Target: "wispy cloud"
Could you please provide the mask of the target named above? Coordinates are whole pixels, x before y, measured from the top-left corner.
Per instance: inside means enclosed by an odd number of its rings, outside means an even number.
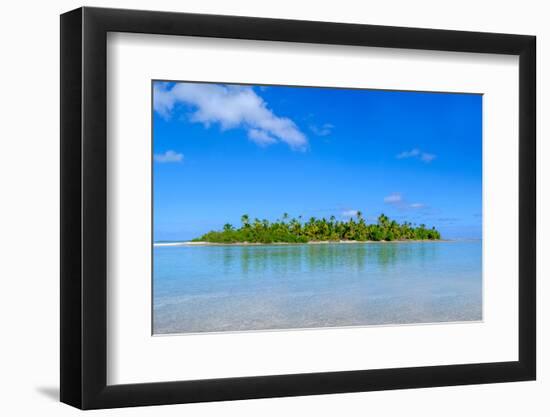
[[[404,151],[396,155],[397,160],[398,159],[404,159],[413,158],[418,159],[426,163],[429,163],[433,161],[436,157],[436,155],[430,153],[424,152],[417,148],[415,148],[408,151]]]
[[[403,159],[415,157],[418,157],[420,154],[421,153],[419,149],[413,149],[409,151],[404,151],[396,155],[396,158],[399,159]]]
[[[410,209],[423,209],[427,208],[426,204],[418,202],[410,203],[403,197],[401,193],[395,192],[383,198],[385,203],[391,205],[403,210]]]
[[[349,210],[345,210],[340,214],[344,217],[353,217],[357,216],[358,212],[358,210],[351,209]]]
[[[334,129],[334,125],[333,125],[329,123],[324,124],[320,126],[316,125],[313,124],[309,125],[309,128],[315,135],[320,136],[326,136],[331,134],[333,129]]]
[[[428,163],[432,161],[436,158],[436,155],[434,154],[426,153],[422,153],[420,158],[421,158],[422,161]]]
[[[248,135],[249,139],[261,146],[267,146],[275,143],[278,141],[274,137],[270,136],[270,134],[265,131],[257,129],[251,129],[248,131]]]
[[[156,83],[154,90],[154,110],[164,117],[169,117],[178,104],[184,104],[191,107],[190,121],[208,126],[212,124],[219,124],[222,130],[241,128],[245,129],[250,140],[263,146],[281,142],[286,143],[291,149],[305,151],[308,146],[307,138],[293,121],[286,117],[277,116],[268,106],[266,102],[250,86],[189,83],[177,83],[170,87],[167,83]]]
[[[178,163],[183,161],[184,157],[183,153],[178,153],[172,150],[167,150],[166,152],[159,154],[155,154],[154,156],[154,160],[159,163]]]
[[[393,205],[397,204],[402,203],[403,199],[401,194],[399,193],[393,193],[385,197],[384,198],[384,202],[387,204],[393,204]]]

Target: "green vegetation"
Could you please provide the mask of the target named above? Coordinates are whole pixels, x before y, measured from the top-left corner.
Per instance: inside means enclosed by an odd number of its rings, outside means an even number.
[[[236,243],[240,242],[257,243],[304,243],[314,241],[382,241],[425,240],[440,240],[440,233],[433,226],[430,230],[423,224],[415,226],[408,222],[400,224],[381,213],[376,224],[366,224],[361,212],[357,212],[357,216],[346,221],[338,221],[333,215],[329,219],[312,217],[303,223],[301,217],[289,219],[288,213],[284,214],[281,220],[270,222],[266,220],[255,219],[251,222],[247,213],[241,217],[242,227],[236,228],[230,224],[225,224],[222,231],[211,231],[193,240],[216,243]]]

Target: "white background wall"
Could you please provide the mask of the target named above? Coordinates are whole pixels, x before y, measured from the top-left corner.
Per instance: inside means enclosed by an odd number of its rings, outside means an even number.
[[[2,415],[75,415],[78,411],[58,402],[59,272],[59,14],[82,5],[79,1],[63,0],[55,2],[7,2],[3,4],[0,26],[1,60],[0,69],[3,85],[0,91],[1,149],[0,177],[3,202],[0,206],[1,232],[0,313],[2,336],[0,344],[0,409]],[[538,36],[538,246],[539,352],[538,381],[534,382],[291,398],[99,411],[93,415],[167,416],[184,414],[196,416],[317,415],[420,415],[424,416],[515,415],[543,416],[549,413],[550,365],[548,358],[550,335],[550,302],[544,302],[550,295],[548,253],[550,249],[550,218],[540,214],[550,211],[550,192],[544,182],[550,178],[550,165],[542,166],[550,157],[550,147],[544,140],[549,126],[544,118],[550,85],[544,76],[550,58],[548,14],[543,1],[477,1],[465,0],[450,2],[421,0],[365,1],[340,0],[336,2],[282,0],[266,2],[250,0],[202,0],[194,2],[160,0],[88,1],[85,5],[317,20],[435,28],[534,34]]]

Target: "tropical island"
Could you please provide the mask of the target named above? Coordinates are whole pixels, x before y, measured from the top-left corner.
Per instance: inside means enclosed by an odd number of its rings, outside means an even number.
[[[266,219],[261,220],[256,217],[252,222],[247,214],[242,215],[241,219],[242,225],[238,229],[228,223],[223,226],[223,230],[217,231],[211,231],[191,241],[223,244],[240,243],[254,243],[258,244],[287,243],[336,242],[347,242],[429,240],[437,240],[441,239],[440,232],[434,228],[428,228],[423,224],[416,226],[409,222],[399,223],[382,214],[378,218],[376,223],[368,224],[359,210],[355,216],[346,221],[337,220],[335,216],[320,219],[313,217],[306,221],[302,221],[302,216],[290,219],[286,212],[279,221],[271,222]]]

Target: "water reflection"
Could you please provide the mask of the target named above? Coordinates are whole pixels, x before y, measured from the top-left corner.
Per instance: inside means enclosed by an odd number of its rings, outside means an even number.
[[[436,261],[438,256],[437,243],[422,243],[414,244],[392,243],[382,243],[378,244],[367,243],[363,244],[325,244],[291,245],[247,246],[220,246],[208,252],[208,262],[214,264],[218,262],[221,256],[224,271],[240,270],[243,276],[247,276],[251,274],[260,276],[268,270],[275,269],[284,275],[291,271],[309,271],[314,273],[344,266],[349,270],[353,270],[358,272],[373,268],[389,269],[398,264],[401,268],[411,263],[425,265]]]

